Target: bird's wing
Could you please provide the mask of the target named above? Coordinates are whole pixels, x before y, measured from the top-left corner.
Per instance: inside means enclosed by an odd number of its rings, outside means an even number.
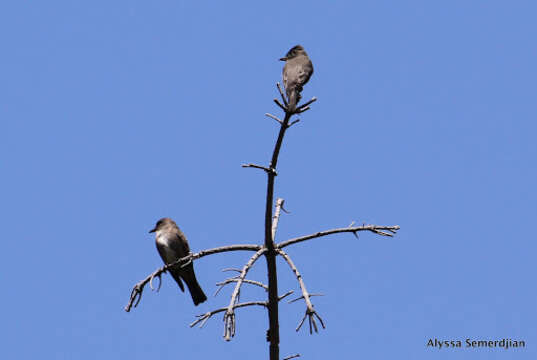
[[[166,265],[167,264],[172,263],[177,260],[176,255],[174,250],[161,245],[157,242],[156,246],[159,253],[159,254]],[[183,285],[179,275],[179,270],[178,270],[174,267],[169,270],[169,272],[177,283],[181,290],[184,292],[184,285]]]
[[[301,87],[307,83],[313,73],[313,68],[312,64],[310,60],[306,58],[305,60],[307,60],[303,65],[298,67],[298,73],[297,75],[298,79],[298,83]]]
[[[178,229],[178,231],[176,235],[175,234],[176,238],[175,240],[170,242],[170,245],[173,250],[181,257],[187,256],[190,252],[190,250],[188,242],[185,235],[184,235],[180,229]]]

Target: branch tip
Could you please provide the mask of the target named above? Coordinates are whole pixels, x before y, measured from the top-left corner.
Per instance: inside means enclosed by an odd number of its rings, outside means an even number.
[[[287,113],[288,112],[287,107],[281,104],[278,99],[274,98],[276,99],[273,99],[273,100],[283,111]]]
[[[294,293],[294,292],[295,291],[291,290],[289,291],[283,295],[279,297],[278,301],[279,300],[280,301],[284,299],[286,297]]]
[[[282,359],[285,360],[289,360],[291,359],[300,357],[301,355],[297,353],[298,354],[291,355],[284,358]]]
[[[249,164],[242,164],[241,166],[244,168],[255,168],[264,170],[265,172],[274,174],[274,176],[277,176],[277,173],[275,169],[271,167],[266,167],[259,165],[251,163],[247,163]]]
[[[293,121],[287,125],[288,128],[297,123],[301,120],[299,119],[297,119]]]
[[[391,237],[401,228],[397,225],[393,226],[388,226],[368,225],[364,224],[360,226],[340,228],[322,231],[312,234],[291,239],[282,242],[277,244],[277,248],[281,249],[289,245],[312,239],[322,237],[333,234],[346,232],[353,233],[357,236],[356,233],[362,231],[369,231],[383,236],[387,236]]]
[[[276,85],[277,87],[283,102],[285,105],[285,107],[288,107],[288,103],[282,90],[279,82],[277,82]]]
[[[283,124],[283,121],[281,120],[277,117],[269,113],[265,113],[265,117],[266,116],[273,119],[278,122],[278,123]]]
[[[154,291],[155,291],[155,289],[153,287],[153,279],[156,277],[158,277],[159,281],[159,284],[157,289],[156,290],[156,292],[160,292],[159,291],[161,287],[162,281],[161,277],[162,273],[160,273],[155,276],[151,276],[150,285],[151,290]]]

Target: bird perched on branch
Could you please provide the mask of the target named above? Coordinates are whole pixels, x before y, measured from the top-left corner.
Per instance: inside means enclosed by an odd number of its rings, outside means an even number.
[[[300,92],[302,91],[303,87],[308,81],[313,73],[313,65],[307,54],[302,46],[296,45],[288,51],[285,57],[280,58],[280,61],[284,61],[286,62],[283,69],[283,82],[288,99],[289,109],[291,111],[295,110],[296,106],[301,98]]]
[[[173,220],[169,218],[161,218],[156,225],[149,233],[156,232],[156,245],[159,253],[165,264],[170,264],[186,256],[190,253],[189,245],[185,236]],[[194,271],[193,263],[191,261],[187,266],[183,267],[178,265],[170,269],[169,272],[177,283],[180,289],[184,292],[184,287],[182,281],[186,283],[195,306],[207,300],[207,298],[197,281]]]

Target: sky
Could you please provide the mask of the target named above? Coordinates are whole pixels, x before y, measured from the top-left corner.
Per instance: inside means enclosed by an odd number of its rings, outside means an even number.
[[[186,234],[193,252],[231,244],[262,243],[266,176],[261,170],[240,168],[242,163],[268,164],[279,125],[263,114],[283,115],[273,102],[283,63],[278,61],[294,44],[304,45],[316,70],[303,92],[304,99],[319,98],[288,132],[280,156],[274,196],[284,198],[288,213],[281,216],[276,241],[357,223],[402,226],[394,239],[369,233],[333,235],[287,248],[311,292],[325,294],[312,300],[328,327],[311,336],[306,328],[294,332],[306,308],[302,302],[280,304],[281,356],[300,353],[303,359],[536,359],[537,294],[535,260],[537,245],[533,228],[537,219],[537,69],[537,4],[533,1],[316,1],[226,2],[158,1],[7,1],[0,3],[0,142],[2,250],[0,254],[2,358],[9,359],[147,359],[268,357],[266,312],[261,308],[238,309],[236,335],[230,342],[223,341],[223,319],[217,315],[201,329],[188,327],[198,314],[227,305],[233,287],[229,286],[214,298],[215,284],[229,276],[222,268],[241,267],[252,254],[241,252],[211,255],[195,262],[197,277],[210,300],[196,307],[166,274],[160,292],[145,291],[138,307],[127,313],[123,310],[133,285],[162,265],[150,230],[160,217],[172,217]],[[467,340],[524,340],[525,349],[464,348]],[[284,261],[278,260],[279,292],[299,291],[297,282]],[[266,283],[266,260],[260,259],[247,277]],[[241,301],[265,300],[264,290],[245,286]],[[429,339],[462,341],[463,348],[427,347]]]

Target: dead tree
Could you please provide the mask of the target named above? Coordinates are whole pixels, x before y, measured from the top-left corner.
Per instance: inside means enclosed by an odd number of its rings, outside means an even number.
[[[361,231],[368,231],[379,235],[392,237],[399,230],[399,226],[389,226],[367,225],[355,226],[352,222],[348,227],[332,229],[290,239],[277,243],[274,240],[280,214],[284,203],[284,199],[277,199],[273,216],[274,185],[279,154],[286,131],[293,125],[297,123],[300,119],[291,120],[292,116],[310,110],[310,105],[316,101],[315,97],[293,110],[289,109],[287,101],[278,82],[277,87],[281,96],[282,102],[277,99],[273,100],[285,113],[283,120],[271,114],[264,114],[279,123],[280,129],[273,151],[271,160],[267,166],[249,163],[241,166],[263,170],[267,175],[264,244],[251,244],[233,245],[204,250],[190,254],[172,264],[166,265],[160,268],[135,285],[131,293],[130,299],[124,310],[128,312],[140,302],[144,287],[148,284],[153,289],[153,279],[159,278],[158,290],[161,284],[161,274],[177,264],[184,266],[197,259],[213,254],[231,251],[250,251],[254,253],[241,269],[224,269],[228,271],[236,271],[237,275],[217,284],[220,288],[217,292],[226,285],[234,282],[235,286],[228,305],[197,316],[196,320],[190,324],[190,328],[198,324],[201,328],[214,314],[224,313],[224,340],[229,341],[235,334],[236,324],[235,309],[250,306],[263,306],[268,310],[269,326],[267,333],[267,338],[271,360],[279,360],[279,335],[278,312],[279,301],[291,294],[292,290],[279,297],[278,293],[276,257],[281,256],[285,260],[296,277],[301,291],[301,296],[291,301],[304,300],[305,304],[305,313],[298,325],[296,331],[300,330],[307,317],[310,334],[318,331],[317,320],[324,329],[324,322],[314,308],[310,298],[321,294],[310,294],[298,269],[289,255],[284,251],[285,247],[301,242],[338,233],[351,233],[357,237],[357,233]],[[242,284],[248,284],[264,288],[268,293],[268,300],[262,301],[238,302]],[[261,256],[265,257],[267,265],[268,285],[246,278],[247,273]],[[290,359],[301,355],[296,354],[286,357]]]

